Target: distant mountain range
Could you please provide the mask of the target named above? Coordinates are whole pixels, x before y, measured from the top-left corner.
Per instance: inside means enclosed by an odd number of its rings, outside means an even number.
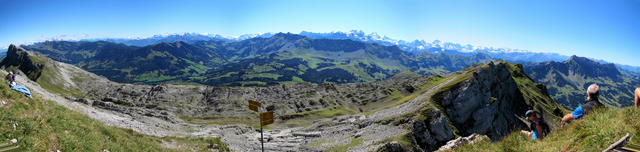
[[[169,81],[176,82],[192,82],[210,85],[241,86],[260,86],[284,83],[309,82],[316,83],[332,82],[336,83],[365,82],[385,79],[399,71],[410,70],[422,74],[441,74],[456,71],[473,64],[486,62],[492,59],[485,54],[480,53],[470,56],[465,55],[431,54],[426,52],[415,54],[406,52],[395,46],[389,46],[342,39],[313,39],[297,34],[279,33],[269,37],[258,36],[240,41],[222,40],[208,40],[198,41],[194,38],[192,43],[182,41],[170,42],[162,42],[140,47],[105,41],[80,41],[76,42],[62,41],[48,41],[22,47],[28,50],[45,54],[55,60],[72,64],[89,71],[120,82],[156,84]]]
[[[568,108],[574,108],[585,101],[586,89],[590,84],[595,83],[601,87],[601,102],[617,107],[621,107],[633,105],[633,89],[640,86],[640,81],[637,74],[632,74],[626,73],[610,63],[602,64],[590,59],[582,57],[572,56],[568,60],[561,62],[552,61],[533,64],[524,67],[524,72],[537,82],[545,84],[551,97],[559,103]]]
[[[562,55],[555,53],[550,53],[532,52],[524,50],[503,48],[481,47],[440,41],[436,40],[432,42],[427,42],[423,40],[417,40],[411,41],[399,40],[373,33],[367,34],[360,30],[353,30],[346,32],[340,32],[318,33],[303,31],[298,34],[313,39],[347,39],[366,43],[390,46],[396,45],[402,50],[415,54],[426,52],[433,54],[438,54],[443,53],[451,55],[464,55],[471,56],[480,53],[486,54],[495,59],[502,59],[510,62],[527,64],[530,63],[554,61],[560,62],[568,59],[569,56]],[[274,33],[247,34],[235,37],[218,35],[218,34],[182,33],[178,34],[169,34],[157,35],[146,38],[138,38],[128,39],[124,38],[116,39],[89,39],[80,41],[96,41],[101,40],[135,46],[144,46],[164,42],[174,43],[172,42],[182,41],[190,44],[199,41],[213,41],[236,42],[256,37],[267,38],[277,34]],[[616,64],[619,68],[636,73],[640,73],[640,67],[626,65]],[[611,62],[603,61],[607,63]]]
[[[79,41],[105,41],[117,43],[122,43],[126,45],[137,46],[141,47],[158,43],[165,42],[171,43],[180,41],[188,43],[194,43],[200,41],[214,41],[235,42],[252,38],[259,37],[266,38],[275,35],[275,33],[251,34],[247,34],[236,37],[218,35],[218,34],[193,33],[180,33],[178,34],[167,34],[155,35],[151,37],[145,38],[117,38],[95,39],[85,39]]]

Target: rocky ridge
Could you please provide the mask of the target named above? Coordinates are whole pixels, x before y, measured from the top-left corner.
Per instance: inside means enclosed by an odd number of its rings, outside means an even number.
[[[29,71],[25,74],[32,80],[37,80],[42,72],[43,68],[44,65],[33,62],[28,53],[23,49],[12,44],[13,45],[10,45],[6,53],[6,58],[10,58],[12,60],[2,60],[1,64],[3,69],[7,69],[11,70],[18,69],[22,71]]]
[[[532,109],[541,112],[542,116],[549,122],[554,122],[561,117],[565,110],[548,96],[544,86],[533,82],[529,77],[523,74],[521,65],[517,65],[499,61],[497,62],[490,62],[468,71],[464,72],[459,76],[465,78],[453,83],[433,96],[433,100],[443,108],[451,123],[458,130],[457,134],[463,136],[467,136],[474,133],[478,134],[487,135],[494,141],[499,139],[507,135],[517,128],[526,128],[526,121],[522,121],[523,112]]]

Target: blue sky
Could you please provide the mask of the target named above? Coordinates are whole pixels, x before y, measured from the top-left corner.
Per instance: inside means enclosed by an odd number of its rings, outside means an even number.
[[[119,0],[103,1],[90,0],[74,1],[60,1],[0,0],[0,48],[5,48],[11,43],[21,43],[42,40],[60,36],[90,38],[117,37],[141,37],[164,33],[180,33],[184,32],[211,33],[233,36],[263,32],[288,32],[297,33],[303,30],[315,32],[347,31],[357,29],[367,32],[373,32],[393,38],[406,40],[423,39],[427,41],[439,40],[464,44],[492,47],[523,49],[538,52],[554,52],[566,55],[576,55],[590,57],[628,65],[640,66],[640,0],[560,1],[553,0],[547,1],[463,1],[459,0],[435,1],[411,1],[339,0],[333,1],[295,0],[288,1],[270,0],[248,1],[244,0],[226,1],[164,1],[160,0],[140,1]]]

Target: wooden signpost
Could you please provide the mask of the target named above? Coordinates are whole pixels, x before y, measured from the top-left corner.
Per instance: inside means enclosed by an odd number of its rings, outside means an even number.
[[[250,109],[256,112],[259,112],[259,108],[261,107],[261,103],[253,100],[248,100],[249,104],[249,109]]]
[[[259,102],[252,100],[248,100],[249,105],[249,109],[250,109],[253,111],[260,113],[260,129],[261,137],[260,141],[261,141],[262,152],[264,152],[264,145],[263,130],[263,126],[265,126],[273,123],[274,122],[273,111],[261,112],[262,111],[263,111],[261,107],[262,104]]]
[[[273,119],[273,111],[270,111],[262,113],[260,115],[260,125],[263,126],[267,125],[272,124],[274,120]]]

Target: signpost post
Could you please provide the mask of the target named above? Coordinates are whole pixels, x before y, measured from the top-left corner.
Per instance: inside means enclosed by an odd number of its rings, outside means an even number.
[[[262,152],[264,152],[264,145],[263,130],[263,126],[265,126],[273,123],[274,122],[273,115],[273,111],[262,112],[261,103],[253,100],[248,100],[249,104],[249,109],[251,109],[253,111],[260,113],[260,126],[261,140],[260,138],[261,144]]]

